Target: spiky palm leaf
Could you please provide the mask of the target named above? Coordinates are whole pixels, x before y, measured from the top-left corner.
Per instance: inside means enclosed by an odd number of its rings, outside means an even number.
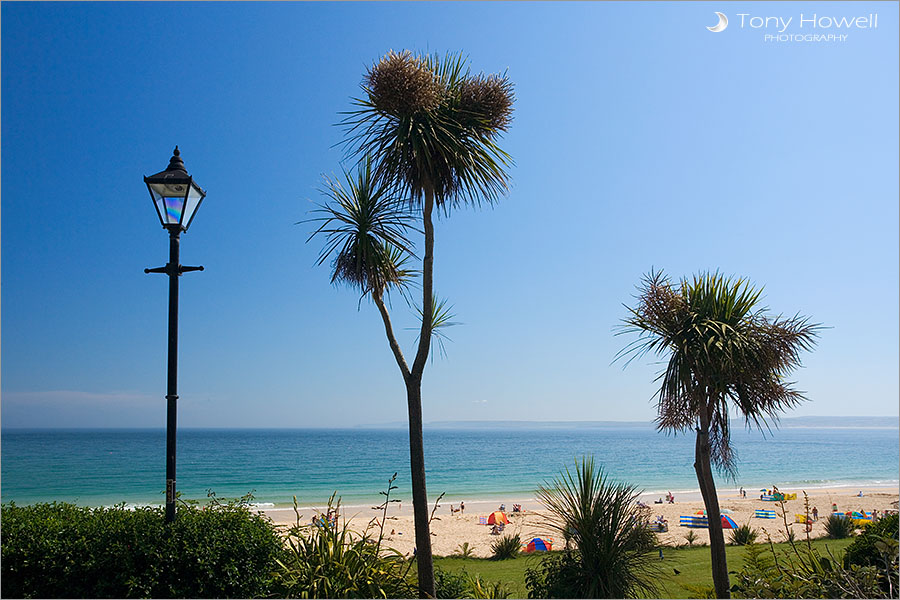
[[[710,417],[709,435],[712,461],[724,472],[734,474],[735,461],[730,442],[729,419],[729,401],[738,409],[748,425],[761,429],[777,422],[779,413],[798,404],[805,397],[784,378],[800,364],[800,353],[814,345],[820,327],[801,317],[769,319],[758,305],[761,292],[753,289],[747,281],[708,273],[695,276],[692,281],[682,280],[677,288],[661,273],[652,272],[642,281],[637,308],[627,307],[630,313],[620,333],[636,333],[639,337],[619,353],[617,359],[626,356],[631,360],[649,352],[668,357],[666,367],[659,377],[657,426],[662,430],[687,431],[698,425],[700,410],[707,410]]]
[[[654,536],[644,525],[636,503],[639,494],[634,486],[610,480],[601,468],[596,467],[593,458],[589,456],[575,462],[574,475],[567,466],[557,478],[539,487],[536,494],[549,512],[547,525],[573,544],[578,562],[577,581],[569,581],[567,589],[572,595],[555,597],[618,598],[634,597],[645,594],[653,598],[658,592],[654,580],[659,574],[649,553],[654,547]]]
[[[343,184],[337,179],[326,178],[326,188],[322,191],[329,199],[313,212],[325,215],[309,220],[321,224],[309,237],[308,241],[317,235],[324,235],[326,239],[316,264],[322,264],[330,258],[332,262],[332,283],[345,283],[360,290],[363,295],[373,293],[382,294],[392,286],[403,291],[417,272],[406,267],[412,245],[406,236],[408,230],[415,229],[413,216],[408,212],[406,203],[397,201],[377,179],[371,159],[366,157],[354,176],[345,171]]]
[[[448,304],[447,299],[439,299],[435,293],[432,298],[431,325],[432,345],[436,340],[439,346],[439,350],[442,357],[446,357],[446,353],[444,345],[444,341],[453,341],[441,330],[449,327],[461,324],[455,321],[456,315],[452,313],[453,306]],[[421,307],[415,306],[415,310],[420,320],[425,318],[425,313]],[[420,337],[417,335],[416,343]],[[430,353],[433,361],[433,353]]]
[[[470,75],[465,57],[448,53],[443,59],[438,56],[419,56],[405,51],[401,53],[390,52],[369,69],[362,84],[363,96],[353,101],[357,109],[347,113],[342,122],[347,132],[345,143],[353,156],[371,155],[377,159],[383,179],[404,188],[413,202],[420,202],[426,190],[433,192],[436,204],[446,210],[460,203],[492,202],[508,189],[508,168],[512,159],[495,143],[500,134],[506,131],[511,120],[514,97],[511,83],[505,75]]]

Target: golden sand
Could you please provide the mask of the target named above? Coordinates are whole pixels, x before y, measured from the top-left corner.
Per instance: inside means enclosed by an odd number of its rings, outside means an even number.
[[[500,506],[497,502],[465,502],[465,512],[451,512],[451,502],[442,501],[431,524],[432,550],[435,556],[446,556],[458,553],[462,543],[469,543],[474,556],[487,557],[491,555],[490,545],[499,537],[492,534],[490,526],[480,524],[480,517],[486,517]],[[811,538],[825,536],[824,522],[835,502],[840,512],[877,510],[880,514],[889,509],[896,509],[899,493],[885,488],[863,489],[863,497],[858,496],[859,489],[808,489],[809,508],[818,507],[819,520],[812,524]],[[767,533],[776,543],[785,540],[781,503],[759,500],[759,490],[747,490],[747,499],[734,492],[719,495],[720,508],[730,510],[728,514],[739,526],[747,523],[760,530],[762,540]],[[651,520],[660,515],[668,521],[669,531],[657,535],[661,544],[670,546],[685,545],[688,532],[693,531],[696,538],[693,544],[708,544],[709,536],[707,529],[681,527],[678,520],[682,516],[693,515],[705,508],[702,500],[697,493],[675,498],[675,503],[653,504],[654,498],[641,498],[648,506],[647,513]],[[557,548],[563,541],[546,526],[544,508],[534,500],[519,500],[511,498],[505,505],[510,522],[503,533],[519,533],[524,543],[536,536],[553,538]],[[415,545],[415,538],[411,503],[404,502],[400,506],[392,503],[385,525],[385,545],[410,555]],[[341,507],[341,518],[350,520],[351,529],[362,531],[368,524],[376,528],[381,520],[381,513],[368,508]],[[805,525],[795,522],[795,515],[805,513],[803,490],[784,489],[780,491],[797,494],[797,499],[784,502],[788,524],[798,537],[805,536]],[[265,509],[264,513],[279,525],[293,524],[296,518],[292,509]],[[756,509],[775,510],[778,515],[777,519],[764,519],[753,517]],[[300,511],[302,522],[307,524],[318,511],[311,509]],[[524,513],[510,513],[513,503],[522,504]],[[456,510],[459,506],[455,501],[452,505]],[[730,535],[726,529],[726,542]]]

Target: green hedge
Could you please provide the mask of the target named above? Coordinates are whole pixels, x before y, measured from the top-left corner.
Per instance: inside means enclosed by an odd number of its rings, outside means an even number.
[[[175,523],[169,526],[164,523],[164,510],[160,508],[86,508],[64,503],[52,503],[27,506],[3,505],[0,514],[2,534],[2,574],[0,591],[3,597],[43,598],[136,597],[173,598],[263,597],[269,595],[276,558],[282,557],[283,544],[271,523],[240,504],[217,504],[201,508],[193,506],[179,507]]]

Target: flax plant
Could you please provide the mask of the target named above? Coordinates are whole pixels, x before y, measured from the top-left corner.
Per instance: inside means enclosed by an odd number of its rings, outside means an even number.
[[[566,540],[566,548],[561,559],[552,557],[544,567],[543,588],[550,595],[537,597],[580,598],[623,598],[643,596],[658,597],[659,591],[654,581],[660,574],[651,552],[655,544],[655,535],[646,527],[636,503],[640,494],[633,485],[612,481],[596,466],[591,456],[576,461],[574,473],[566,467],[560,476],[538,488],[536,495],[549,511],[547,526]],[[532,571],[531,580],[537,582],[537,571]]]

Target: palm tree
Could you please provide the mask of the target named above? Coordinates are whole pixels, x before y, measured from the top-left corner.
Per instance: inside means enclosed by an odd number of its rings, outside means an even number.
[[[548,509],[548,527],[568,541],[563,556],[554,557],[541,567],[544,572],[542,597],[561,598],[624,598],[641,596],[658,597],[660,591],[654,582],[661,574],[650,553],[655,543],[655,535],[647,529],[636,502],[640,494],[633,485],[611,481],[595,464],[592,457],[585,457],[580,461],[576,459],[574,476],[567,466],[558,478],[538,488],[536,496]]]
[[[636,308],[627,307],[631,315],[625,319],[622,333],[636,333],[639,337],[616,356],[630,355],[631,359],[649,352],[668,357],[666,367],[659,377],[657,428],[678,433],[696,429],[695,460],[694,467],[708,516],[713,580],[718,598],[730,597],[724,538],[711,465],[732,478],[736,471],[736,459],[730,444],[729,401],[744,418],[747,426],[761,429],[777,423],[779,413],[795,406],[806,398],[784,378],[800,364],[800,352],[812,349],[820,327],[799,316],[769,318],[758,304],[761,292],[753,289],[747,281],[706,273],[694,277],[692,281],[682,280],[677,288],[661,273],[650,273],[641,284]]]
[[[421,397],[422,376],[434,338],[442,341],[438,328],[453,325],[446,304],[437,300],[433,288],[434,242],[433,214],[436,207],[448,215],[452,207],[492,203],[508,190],[509,156],[495,144],[512,120],[513,87],[505,75],[470,75],[463,57],[448,54],[444,58],[389,52],[367,71],[362,85],[363,95],[342,121],[348,131],[345,143],[350,157],[360,158],[356,181],[347,176],[349,191],[331,181],[326,192],[333,204],[323,208],[322,226],[315,232],[328,236],[318,262],[333,257],[333,280],[351,284],[374,301],[381,315],[389,345],[403,377],[407,393],[411,473],[419,585],[421,597],[434,597],[435,592],[425,475]],[[393,288],[405,293],[412,275],[421,274],[422,304],[418,310],[421,321],[414,360],[410,367],[395,336],[385,296]],[[420,220],[425,243],[420,274],[403,267],[413,251],[405,233],[412,228],[412,210]],[[403,207],[393,198],[404,198]]]

